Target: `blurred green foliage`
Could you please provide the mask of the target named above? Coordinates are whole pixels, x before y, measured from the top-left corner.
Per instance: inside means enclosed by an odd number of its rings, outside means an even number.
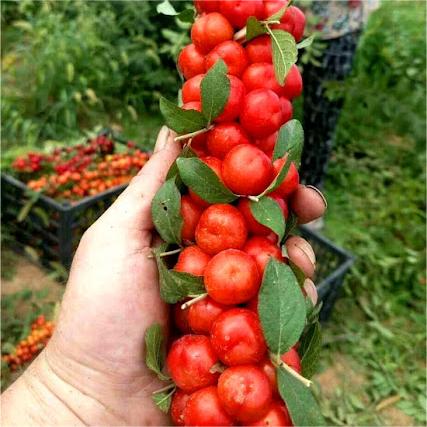
[[[136,121],[140,112],[157,111],[159,93],[171,97],[175,97],[179,79],[175,66],[175,58],[181,47],[188,42],[188,24],[181,23],[174,18],[156,14],[157,2],[143,1],[86,1],[80,0],[46,1],[24,0],[20,2],[6,1],[1,3],[2,15],[2,125],[3,147],[7,148],[15,144],[31,146],[47,139],[61,139],[77,133],[79,128],[88,128],[98,121],[100,113],[107,114],[110,120],[132,119]],[[178,2],[177,9],[184,8],[183,2]]]
[[[323,352],[326,367],[344,354],[360,377],[361,389],[338,387],[333,398],[324,399],[322,403],[325,414],[333,425],[376,425],[391,422],[385,418],[387,411],[376,411],[376,405],[390,396],[397,396],[396,406],[410,416],[414,425],[424,425],[426,421],[425,380],[426,341],[425,318],[426,279],[425,274],[426,221],[425,212],[425,132],[426,120],[425,53],[425,2],[385,2],[372,16],[359,45],[353,75],[344,85],[333,89],[345,94],[345,104],[337,131],[335,151],[330,166],[326,189],[329,205],[326,221],[326,233],[332,240],[353,252],[357,257],[357,263],[348,278],[344,296],[337,305],[334,315],[325,332],[328,350]]]

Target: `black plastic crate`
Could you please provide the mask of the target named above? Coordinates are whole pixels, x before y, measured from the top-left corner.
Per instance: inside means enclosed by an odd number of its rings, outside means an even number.
[[[344,280],[346,274],[354,262],[354,257],[348,252],[338,246],[318,233],[311,230],[305,226],[300,226],[300,233],[313,247],[316,257],[316,271],[314,280],[316,284],[319,297],[323,304],[320,314],[320,320],[325,321],[329,319],[334,305],[340,293]]]
[[[25,184],[10,175],[2,173],[1,178],[1,202],[2,220],[13,237],[15,249],[22,250],[30,247],[35,253],[38,261],[45,266],[52,267],[53,263],[61,263],[67,270],[71,264],[72,258],[83,233],[114,201],[127,185],[125,184],[109,189],[99,194],[86,197],[76,202],[59,202],[47,196],[40,194],[35,202],[31,206],[28,213],[22,221],[18,221],[18,216],[22,209],[28,202],[28,188]]]

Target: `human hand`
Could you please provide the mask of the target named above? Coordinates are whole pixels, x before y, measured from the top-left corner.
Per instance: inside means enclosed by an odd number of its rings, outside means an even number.
[[[144,362],[144,332],[153,323],[167,324],[167,309],[160,299],[156,264],[150,256],[153,237],[150,205],[154,195],[163,182],[170,166],[180,151],[179,143],[174,142],[172,132],[163,127],[159,134],[153,156],[120,197],[84,235],[75,256],[55,333],[48,345],[22,377],[3,394],[3,424],[52,424],[56,425],[75,424],[108,425],[164,425],[169,423],[167,417],[154,406],[151,399],[152,392],[162,386],[147,369]],[[293,208],[301,213],[305,223],[323,215],[325,206],[322,196],[313,189],[301,186],[293,197]],[[292,237],[287,242],[289,256],[310,278],[313,274],[315,261],[312,249],[303,239]],[[306,292],[314,300],[318,298],[312,281],[307,278],[305,285]]]

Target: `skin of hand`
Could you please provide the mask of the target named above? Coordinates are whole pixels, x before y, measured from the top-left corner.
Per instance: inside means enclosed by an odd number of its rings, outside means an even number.
[[[75,255],[55,332],[47,346],[20,378],[2,394],[2,425],[170,425],[168,417],[157,409],[151,399],[151,393],[163,386],[146,367],[144,361],[144,333],[151,324],[156,322],[167,326],[168,314],[167,308],[160,298],[156,263],[150,256],[154,238],[151,216],[151,200],[164,181],[168,170],[181,149],[172,132],[165,127],[160,130],[153,156],[116,201],[84,234]],[[314,253],[307,242],[293,238],[287,244],[290,257],[311,278],[315,262]],[[297,207],[303,211],[302,203],[310,206],[310,216],[303,218],[307,222],[323,215],[326,205],[322,195],[316,190],[302,186],[297,191]],[[317,295],[313,282],[307,278],[305,285],[306,292],[315,302]]]

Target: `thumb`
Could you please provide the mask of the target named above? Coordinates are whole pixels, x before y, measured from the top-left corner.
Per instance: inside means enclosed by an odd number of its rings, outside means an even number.
[[[163,125],[158,135],[153,155],[136,176],[132,179],[129,185],[107,212],[110,220],[114,221],[116,225],[140,229],[141,230],[150,230],[152,227],[151,212],[151,203],[156,193],[164,182],[169,169],[181,151],[180,143],[173,140],[176,134]]]

